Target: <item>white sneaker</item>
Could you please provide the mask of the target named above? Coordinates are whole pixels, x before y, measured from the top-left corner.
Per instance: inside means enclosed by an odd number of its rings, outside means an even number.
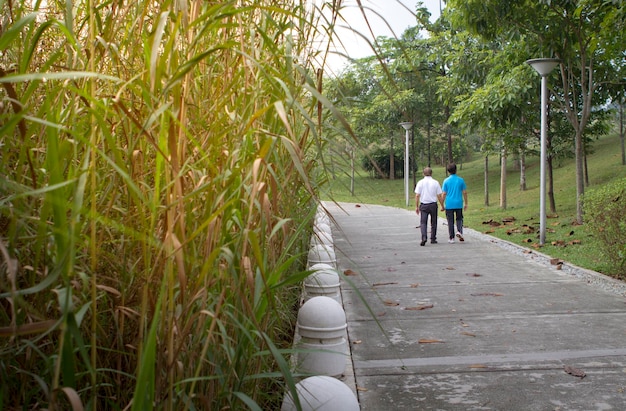
[[[463,242],[464,240],[464,239],[463,235],[459,232],[458,233],[457,231],[456,236],[459,240],[459,241]]]
[[[450,244],[454,244],[455,242],[455,240],[453,239],[449,239],[448,242]]]

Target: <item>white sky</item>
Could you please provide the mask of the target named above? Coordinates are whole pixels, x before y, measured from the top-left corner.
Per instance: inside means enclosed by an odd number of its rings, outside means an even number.
[[[370,43],[376,36],[399,37],[409,27],[416,25],[414,14],[418,0],[361,0],[370,25],[374,33],[374,37],[370,33],[364,18],[356,0],[343,0],[341,14],[345,22],[338,22],[335,35],[343,44],[346,50],[341,50],[340,42],[336,41],[336,49],[353,58],[359,58],[369,56],[374,54],[369,44],[357,32],[369,39]],[[421,0],[422,4],[431,12],[431,21],[435,21],[440,16],[440,8],[446,7],[443,0]],[[336,74],[346,63],[346,59],[332,52],[327,59],[328,68]],[[345,28],[348,24],[352,29]]]

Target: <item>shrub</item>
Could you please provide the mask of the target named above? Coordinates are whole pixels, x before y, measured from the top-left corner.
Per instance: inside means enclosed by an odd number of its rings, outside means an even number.
[[[615,184],[606,185],[590,191],[584,195],[584,203],[586,222],[591,229],[592,234],[600,243],[602,252],[609,265],[614,268],[621,278],[626,278],[626,178],[614,182]]]

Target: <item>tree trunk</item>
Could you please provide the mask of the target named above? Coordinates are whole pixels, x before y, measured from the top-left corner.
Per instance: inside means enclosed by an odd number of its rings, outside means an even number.
[[[548,190],[548,194],[547,192],[549,203],[550,213],[556,214],[556,209],[554,193],[554,188],[553,165],[553,157],[550,155],[548,155],[546,160],[547,162],[547,168]]]
[[[505,209],[507,208],[506,189],[506,173],[507,157],[506,148],[502,148],[501,165],[500,188],[500,208]]]
[[[414,161],[410,161],[410,166],[413,176],[413,187],[415,187],[417,183],[417,157],[415,151],[415,133],[411,131],[411,152],[412,156],[408,157]]]
[[[430,111],[429,109],[428,116],[428,130],[426,130],[426,137],[428,140],[428,167],[431,167],[430,162],[430,129],[432,128],[433,124],[432,125],[432,120],[430,117]]]
[[[355,182],[355,172],[354,157],[355,157],[353,148],[352,150],[351,148],[349,152],[350,154],[351,174],[350,190],[351,196],[354,196]]]
[[[548,131],[546,138],[546,175],[548,188],[547,189],[547,195],[551,214],[556,214],[556,207],[554,195],[554,182],[553,167],[553,163],[552,134]],[[547,129],[550,130],[552,126],[550,126],[552,117],[549,111],[548,113],[547,124]]]
[[[488,174],[488,166],[489,162],[488,155],[485,156],[484,167],[484,204],[485,206],[489,206],[489,195]]]
[[[395,160],[394,145],[394,141],[393,136],[390,140],[390,158],[389,175],[389,179],[391,180],[395,180]]]
[[[619,110],[619,137],[620,141],[622,144],[622,165],[626,167],[626,150],[624,147],[624,101],[623,97],[621,103],[620,101]]]
[[[578,224],[583,224],[583,213],[582,200],[584,192],[583,160],[583,150],[582,131],[580,128],[576,130],[575,143],[575,152],[576,174],[576,186],[577,190],[576,195],[576,220]]]
[[[520,191],[526,191],[526,172],[525,154],[522,150],[522,152],[520,152],[519,162],[520,174]]]
[[[589,187],[589,168],[587,164],[587,151],[585,148],[585,153],[583,156],[583,165],[585,176],[585,187]]]
[[[446,164],[450,164],[454,162],[453,156],[452,145],[452,133],[451,126],[447,121],[450,117],[450,107],[446,105],[445,110],[446,124],[447,146],[448,163]]]
[[[567,73],[573,75],[573,68],[571,63],[566,61],[565,65],[562,63],[560,68],[563,87],[562,99],[564,99],[565,115],[575,131],[575,153],[576,175],[576,220],[577,224],[583,224],[583,206],[582,202],[584,193],[584,183],[583,160],[584,153],[583,134],[591,113],[594,84],[593,77],[594,69],[590,66],[586,65],[587,55],[583,54],[581,57],[583,63],[579,79],[578,90],[578,94],[575,89],[576,83],[571,83]],[[572,97],[580,95],[580,106],[577,98]]]

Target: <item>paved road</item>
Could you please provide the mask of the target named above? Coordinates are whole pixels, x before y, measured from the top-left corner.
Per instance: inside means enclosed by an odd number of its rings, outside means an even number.
[[[342,282],[342,296],[347,318],[352,368],[346,373],[352,378],[362,410],[626,410],[626,305],[624,284],[595,273],[566,266],[561,270],[543,262],[542,254],[511,251],[510,244],[468,229],[463,243],[449,244],[443,219],[438,220],[439,244],[419,246],[418,218],[412,211],[381,206],[327,203],[326,207],[333,220],[333,236],[339,271],[349,274]]]

